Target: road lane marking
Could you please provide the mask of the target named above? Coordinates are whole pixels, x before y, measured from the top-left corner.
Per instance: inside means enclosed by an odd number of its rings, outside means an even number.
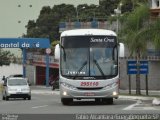
[[[34,109],[45,107],[49,106],[47,105],[43,105],[41,106],[37,106],[31,107]]]
[[[131,105],[130,105],[122,110],[159,110],[153,107],[149,106],[145,107],[147,106],[141,107],[137,106],[141,104],[136,103]]]
[[[132,110],[133,107],[137,105],[137,103],[130,105],[127,107],[122,110]]]

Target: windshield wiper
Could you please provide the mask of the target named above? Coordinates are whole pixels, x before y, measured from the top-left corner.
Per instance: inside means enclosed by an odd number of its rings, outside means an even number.
[[[87,66],[87,61],[85,61],[77,72],[75,76],[72,78],[75,79],[79,73],[84,67],[86,64]]]
[[[64,46],[63,47],[60,43],[60,46],[63,50],[64,53],[63,58],[65,62],[66,60],[66,54]]]
[[[97,61],[97,60],[94,59],[93,62],[94,62],[101,73],[104,78],[105,76],[105,75],[103,71],[99,65]]]

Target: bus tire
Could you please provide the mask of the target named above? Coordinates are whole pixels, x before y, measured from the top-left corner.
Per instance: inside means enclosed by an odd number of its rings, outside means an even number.
[[[104,98],[102,99],[103,103],[111,105],[113,104],[113,98]]]
[[[111,104],[112,106],[113,102],[113,98],[109,98],[108,100],[108,104]]]
[[[95,102],[98,103],[100,103],[102,101],[101,98],[95,98]]]
[[[5,100],[5,98],[6,97],[2,96],[2,100]]]
[[[8,101],[9,99],[8,95],[7,97],[6,95],[5,100]]]
[[[52,89],[53,90],[55,90],[55,86],[53,84]]]
[[[71,98],[61,98],[61,101],[63,105],[68,105],[73,102],[73,99]]]

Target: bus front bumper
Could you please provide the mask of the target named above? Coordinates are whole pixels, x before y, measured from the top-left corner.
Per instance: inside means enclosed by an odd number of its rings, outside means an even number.
[[[72,98],[83,99],[98,98],[116,98],[117,100],[119,92],[118,90],[118,86],[113,87],[108,89],[92,90],[84,90],[74,89],[70,89],[64,86],[61,86],[60,88],[60,92],[61,98]]]

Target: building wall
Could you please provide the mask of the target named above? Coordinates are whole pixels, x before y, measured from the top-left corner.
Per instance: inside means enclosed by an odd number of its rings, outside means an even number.
[[[29,80],[29,82],[33,85],[35,85],[36,81],[35,77],[35,73],[36,71],[35,66],[30,65],[26,65],[26,76]]]
[[[160,8],[160,0],[149,0],[149,4],[151,9],[155,9]]]
[[[147,53],[147,57],[148,58],[144,59],[149,61],[149,67],[148,65],[149,70],[148,77],[148,86],[150,90],[160,90],[160,60],[160,51],[157,51],[156,53],[154,46],[151,42],[148,42],[147,47],[148,48]],[[127,74],[127,60],[135,60],[135,58],[129,59],[127,58],[130,54],[128,49],[126,45],[125,46],[125,54],[126,58],[120,59],[120,88],[123,89],[129,89],[129,76]],[[145,90],[146,88],[146,84],[145,79],[146,81],[146,77],[145,75],[141,75],[141,81],[140,79],[141,83],[141,89]],[[136,89],[136,75],[131,75],[131,89]],[[149,52],[149,50],[154,50],[151,52]]]
[[[148,86],[149,90],[160,90],[160,69],[159,71],[160,65],[160,61],[149,61],[149,67],[148,82]],[[124,89],[125,90],[129,89],[129,75],[127,75],[127,60],[125,59],[121,59],[120,62],[120,89]],[[141,83],[141,89],[144,90],[146,89],[146,84],[145,79],[146,81],[146,77],[145,75],[141,75],[140,79]],[[130,75],[131,77],[131,89],[135,90],[136,88],[136,75]]]

